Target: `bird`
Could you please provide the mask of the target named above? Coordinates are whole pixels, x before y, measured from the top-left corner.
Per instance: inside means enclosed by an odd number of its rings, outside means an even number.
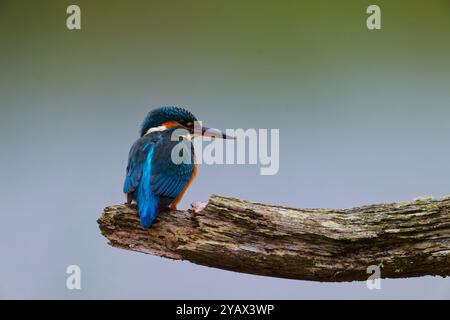
[[[123,191],[126,196],[126,204],[130,205],[135,202],[142,228],[149,228],[158,214],[165,210],[171,209],[176,210],[177,205],[196,176],[197,168],[193,139],[198,136],[207,136],[226,139],[233,138],[216,129],[212,134],[210,129],[202,126],[198,129],[198,120],[191,112],[184,108],[176,106],[163,106],[150,111],[145,118],[140,129],[140,136],[134,143],[129,152]],[[184,144],[181,152],[183,158],[187,161],[172,161],[172,151],[179,143]],[[183,152],[188,150],[192,152]]]

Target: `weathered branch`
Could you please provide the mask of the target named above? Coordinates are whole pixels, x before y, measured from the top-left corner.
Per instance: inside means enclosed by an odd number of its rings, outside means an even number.
[[[430,275],[450,275],[450,197],[440,199],[422,198],[410,202],[373,205],[341,210],[315,209],[298,209],[260,204],[231,198],[212,196],[203,210],[174,211],[162,213],[150,229],[141,229],[135,208],[124,205],[106,207],[98,222],[102,233],[112,246],[170,258],[187,260],[197,264],[245,273],[286,278],[322,281],[343,281],[364,280],[368,278],[367,270],[368,266],[382,263],[381,276],[385,278],[400,278]]]

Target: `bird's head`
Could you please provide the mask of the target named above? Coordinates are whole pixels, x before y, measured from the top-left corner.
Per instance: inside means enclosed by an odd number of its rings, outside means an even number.
[[[142,124],[140,133],[141,137],[153,131],[160,131],[172,127],[182,127],[187,130],[192,136],[199,135],[226,139],[233,137],[228,136],[224,133],[217,130],[212,130],[206,127],[197,128],[198,124],[197,118],[189,111],[181,107],[169,106],[164,106],[150,111]],[[196,130],[200,132],[197,135]]]

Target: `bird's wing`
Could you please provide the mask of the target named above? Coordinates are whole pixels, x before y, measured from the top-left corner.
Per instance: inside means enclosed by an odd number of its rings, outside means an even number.
[[[160,144],[155,148],[152,162],[151,189],[157,195],[169,198],[176,198],[182,191],[185,186],[191,178],[194,170],[194,156],[192,147],[190,142],[184,142],[172,141],[164,136],[164,142]],[[187,157],[191,159],[190,163],[184,163],[176,164],[173,162],[171,157],[173,148],[179,143],[186,143],[185,150],[190,150],[190,155]]]
[[[155,133],[141,138],[135,142],[130,151],[127,169],[127,173],[123,189],[124,193],[133,193],[138,187],[144,171],[149,153],[154,153],[151,158],[150,175],[150,187],[152,192],[156,195],[175,199],[180,193],[191,178],[194,170],[194,156],[192,147],[190,142],[186,142],[185,150],[190,150],[190,155],[187,157],[192,160],[188,163],[175,164],[171,157],[173,148],[180,142],[171,140],[169,132],[165,133],[155,132]]]
[[[155,194],[169,198],[176,198],[181,192],[187,183],[190,179],[192,175],[193,170],[189,169],[189,170],[180,171],[177,175],[169,175],[165,173],[158,173],[153,175],[151,179],[151,188]]]
[[[146,136],[141,138],[134,143],[129,153],[126,178],[125,179],[123,190],[124,193],[132,193],[138,188],[141,178],[143,174],[143,170],[148,156],[154,149],[159,142],[157,134],[150,136]]]

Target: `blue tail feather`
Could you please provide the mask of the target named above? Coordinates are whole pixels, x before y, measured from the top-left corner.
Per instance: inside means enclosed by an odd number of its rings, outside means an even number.
[[[147,197],[143,199],[138,195],[136,199],[138,212],[139,214],[142,227],[147,228],[149,228],[152,224],[155,218],[157,212],[158,200],[156,196],[155,198],[151,200],[147,198]],[[139,190],[138,193],[139,195]]]
[[[148,154],[145,163],[143,167],[142,174],[138,188],[135,192],[135,196],[137,207],[141,222],[141,225],[145,228],[150,227],[156,215],[159,199],[159,197],[153,193],[150,186],[151,170],[151,165],[153,154],[153,147]]]

